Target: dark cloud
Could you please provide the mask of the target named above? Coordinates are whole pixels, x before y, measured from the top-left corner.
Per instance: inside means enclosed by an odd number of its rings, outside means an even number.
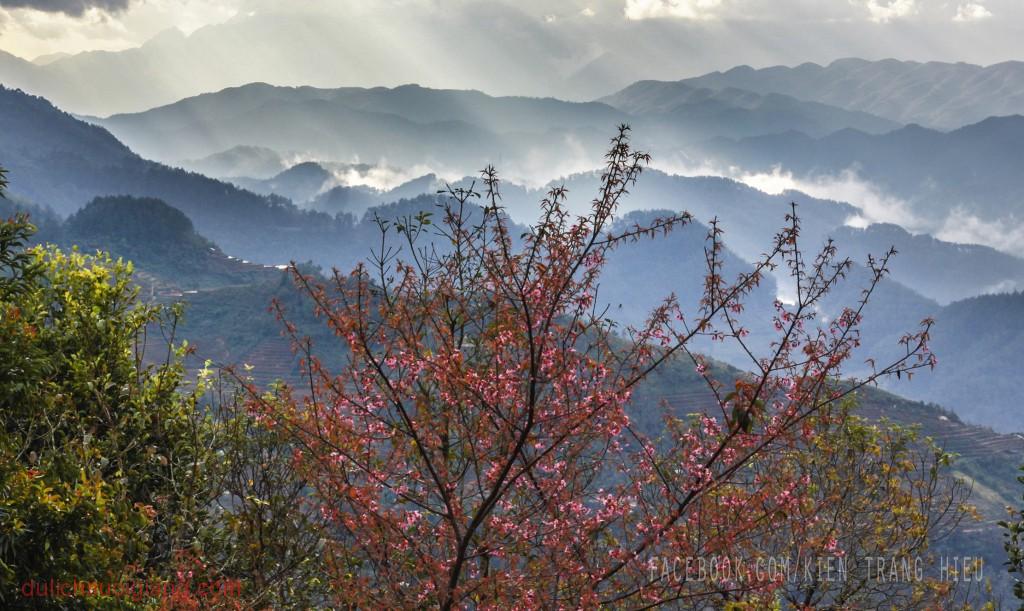
[[[30,8],[46,12],[63,13],[73,16],[80,16],[87,10],[91,8],[98,8],[108,12],[116,12],[126,9],[133,0],[0,0],[0,7],[11,8]]]

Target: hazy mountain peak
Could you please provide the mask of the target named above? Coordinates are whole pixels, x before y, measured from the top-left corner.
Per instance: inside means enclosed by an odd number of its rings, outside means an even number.
[[[201,159],[189,160],[182,162],[182,166],[216,178],[249,177],[257,179],[269,178],[286,169],[279,153],[268,148],[244,145],[239,145],[205,157]]]
[[[71,54],[62,52],[58,52],[54,53],[51,53],[38,56],[32,59],[31,62],[36,65],[46,65],[71,56]]]
[[[684,81],[696,87],[722,88],[730,86],[765,94],[781,93],[803,100],[814,101],[854,111],[861,111],[903,123],[918,123],[930,127],[950,129],[977,122],[989,116],[1024,113],[1024,62],[1005,62],[985,67],[969,63],[927,62],[905,61],[891,58],[875,61],[852,57],[838,59],[825,66],[807,63],[795,67],[777,66],[759,69],[742,66],[723,72],[713,72]]]
[[[970,133],[974,132],[997,133],[1009,130],[1020,132],[1024,129],[1024,115],[1018,113],[1016,114],[1001,116],[992,116],[976,123],[964,126],[954,131],[954,133]]]
[[[748,135],[757,135],[794,130],[817,136],[822,136],[840,129],[851,127],[870,133],[881,133],[900,127],[897,123],[865,113],[848,110],[816,102],[803,101],[792,96],[770,91],[761,93],[735,86],[733,82],[743,78],[728,78],[725,73],[723,79],[706,84],[689,81],[665,81],[647,80],[639,81],[613,94],[596,100],[631,114],[640,116],[661,115],[678,125],[689,122],[699,129],[701,125],[717,130],[706,135],[712,137],[744,132]]]
[[[178,28],[172,26],[159,32],[143,44],[141,48],[153,48],[162,46],[178,44],[188,38],[186,34]]]
[[[757,71],[750,65],[743,64],[731,68],[723,72],[719,71],[712,72],[711,74],[721,74],[733,76],[748,75]]]

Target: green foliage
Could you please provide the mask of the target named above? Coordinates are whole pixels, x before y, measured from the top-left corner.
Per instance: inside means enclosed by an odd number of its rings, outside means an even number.
[[[308,486],[294,468],[294,437],[290,432],[253,417],[246,411],[241,400],[244,394],[228,379],[226,397],[215,400],[218,426],[217,451],[218,463],[217,486],[210,489],[221,493],[210,501],[217,507],[215,515],[199,538],[205,559],[225,577],[245,582],[244,605],[250,608],[322,608],[330,598],[330,581],[322,552],[327,537],[319,522],[319,516],[307,504]],[[278,388],[265,397],[270,401],[280,401],[283,388]]]
[[[173,344],[183,308],[142,304],[132,280],[132,265],[106,256],[27,246],[34,228],[24,216],[0,224],[0,403],[0,607],[67,607],[69,600],[21,597],[21,586],[29,581],[124,583],[128,580],[173,581],[181,570],[194,571],[192,579],[238,579],[244,585],[234,598],[219,601],[230,607],[311,607],[326,601],[328,587],[316,552],[322,539],[315,516],[303,504],[307,486],[292,472],[292,446],[282,431],[269,429],[237,406],[236,393],[206,371],[191,388],[185,382],[183,360],[190,346]],[[129,600],[114,596],[92,595],[73,599],[73,608],[151,608],[169,603],[158,595]],[[171,340],[163,347],[147,346],[146,338],[158,331]],[[194,607],[213,603],[187,596],[173,604]]]
[[[812,493],[830,506],[826,519],[806,529],[801,536],[833,541],[842,554],[849,572],[846,579],[833,582],[808,576],[788,589],[786,599],[795,608],[941,608],[953,608],[959,600],[973,597],[980,603],[985,598],[969,591],[970,583],[953,588],[941,575],[921,573],[921,579],[883,581],[872,571],[869,559],[921,559],[927,564],[934,564],[939,553],[934,547],[977,515],[968,502],[971,490],[967,484],[951,476],[952,456],[919,434],[918,427],[905,427],[887,420],[867,421],[856,415],[856,402],[852,399],[841,404],[828,416],[834,424],[809,442],[809,447],[793,454],[793,459],[808,476]],[[973,582],[978,566],[964,567],[964,580]]]
[[[76,246],[86,252],[104,251],[133,262],[144,274],[136,274],[136,282],[144,286],[151,284],[189,289],[198,289],[234,283],[258,281],[272,271],[228,259],[213,243],[196,233],[191,220],[179,210],[158,199],[126,196],[97,197],[69,218],[63,225],[61,243]]]
[[[1006,564],[1008,572],[1014,576],[1013,591],[1016,598],[1022,601],[1019,608],[1024,610],[1024,509],[1016,509],[1009,519],[998,523],[1004,530],[1004,546],[1007,556]],[[1018,481],[1024,484],[1024,476],[1019,476]],[[1019,469],[1024,472],[1024,465]]]
[[[38,267],[35,263],[31,254],[26,251],[26,246],[35,228],[25,215],[17,215],[7,221],[0,223],[0,299],[6,300],[10,295],[25,290],[34,277],[38,274]],[[0,185],[6,184],[0,179]]]
[[[144,244],[151,246],[184,246],[186,242],[194,241],[200,246],[209,247],[213,245],[196,235],[191,220],[180,211],[157,199],[125,196],[113,196],[96,198],[68,219],[68,230],[75,235],[124,238],[130,235],[133,239],[133,245]]]
[[[194,488],[204,480],[193,465],[201,465],[201,444],[196,443],[205,421],[195,418],[195,396],[178,394],[184,370],[173,355],[160,365],[143,365],[139,341],[148,326],[163,323],[175,313],[137,303],[129,265],[102,255],[90,256],[48,248],[22,249],[33,229],[24,219],[2,224],[0,246],[5,282],[0,314],[0,413],[3,419],[0,460],[0,597],[10,597],[26,579],[118,581],[132,571],[169,561],[173,539],[201,508],[193,506]]]

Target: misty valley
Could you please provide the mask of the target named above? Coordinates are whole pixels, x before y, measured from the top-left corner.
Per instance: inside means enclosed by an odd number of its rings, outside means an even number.
[[[186,0],[180,13],[167,1],[0,2],[0,575],[0,607],[63,609],[557,609],[1024,609],[1024,421],[1019,384],[1024,348],[1024,63],[1019,62],[1024,10],[1009,2],[857,1],[829,3],[642,0],[548,3],[394,1],[285,3]]]

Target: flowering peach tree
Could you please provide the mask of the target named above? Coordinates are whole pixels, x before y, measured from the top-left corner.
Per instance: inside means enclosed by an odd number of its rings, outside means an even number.
[[[833,553],[837,542],[814,535],[820,495],[811,494],[812,479],[792,457],[833,422],[833,406],[881,376],[906,373],[933,363],[927,346],[929,323],[904,339],[902,356],[860,380],[840,379],[840,368],[858,345],[862,309],[885,271],[888,255],[870,263],[873,281],[860,301],[826,324],[815,319],[816,305],[852,266],[830,246],[806,259],[799,246],[800,225],[794,210],[762,259],[735,279],[723,275],[721,230],[714,223],[705,248],[707,268],[700,307],[689,313],[670,295],[639,328],[618,329],[601,306],[598,285],[607,254],[631,242],[654,238],[692,220],[684,213],[611,234],[613,215],[650,158],[630,147],[627,126],[612,140],[598,193],[585,216],[568,212],[565,188],[553,188],[542,203],[540,219],[519,236],[502,211],[498,176],[492,167],[482,173],[482,188],[449,188],[439,222],[428,213],[381,225],[382,235],[401,238],[401,250],[386,239],[368,263],[324,282],[293,269],[296,279],[345,348],[345,363],[323,363],[293,325],[285,323],[303,357],[310,388],[273,401],[253,395],[252,408],[296,439],[295,460],[312,488],[310,499],[333,535],[324,552],[333,568],[341,603],[363,607],[534,608],[695,604],[774,600],[782,584],[732,559],[752,558],[766,536],[788,531],[798,553]],[[630,423],[631,396],[652,372],[680,358],[697,370],[720,408],[688,419],[669,418],[664,435],[650,440]],[[744,300],[771,271],[791,274],[797,290],[795,304],[775,303],[775,338],[766,354],[755,355],[742,321]],[[735,343],[751,357],[749,372],[721,381],[692,347],[698,338]],[[667,558],[715,558],[703,571],[664,571]]]

